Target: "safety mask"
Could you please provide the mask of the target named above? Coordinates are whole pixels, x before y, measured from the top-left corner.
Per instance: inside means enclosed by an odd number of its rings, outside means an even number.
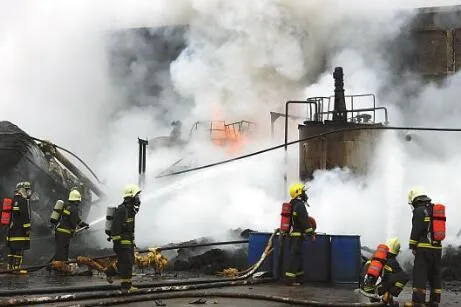
[[[30,199],[32,195],[32,191],[29,189],[25,189],[26,198]]]
[[[300,195],[301,200],[302,200],[307,203],[308,197],[305,190],[304,189]]]
[[[139,196],[140,195],[136,195],[133,199],[133,209],[135,213],[138,213],[140,208],[141,202]]]

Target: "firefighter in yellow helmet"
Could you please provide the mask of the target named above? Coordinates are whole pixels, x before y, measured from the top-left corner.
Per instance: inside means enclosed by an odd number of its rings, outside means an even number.
[[[7,237],[7,245],[9,249],[8,257],[9,259],[8,269],[17,270],[13,273],[26,274],[27,270],[21,270],[20,268],[22,264],[24,251],[30,249],[31,220],[30,207],[30,199],[32,195],[31,186],[30,182],[20,182],[16,185],[15,192],[13,199],[12,214]]]
[[[73,269],[70,265],[65,262],[68,262],[70,241],[78,227],[83,228],[88,228],[89,224],[81,220],[78,210],[82,199],[79,191],[75,189],[72,189],[69,194],[68,201],[62,209],[61,215],[57,221],[55,232],[55,254],[51,266],[54,270],[65,273],[72,273]]]
[[[389,306],[398,305],[393,298],[398,297],[402,290],[409,280],[408,273],[404,272],[397,260],[397,257],[400,252],[401,246],[399,238],[390,238],[386,243],[389,249],[389,253],[381,274],[381,279],[377,285],[371,285],[361,284],[361,289],[366,293],[381,296],[381,301]],[[365,264],[362,273],[362,278],[363,280],[366,273],[371,262],[369,259]],[[372,302],[376,300],[372,299]]]
[[[124,292],[133,292],[138,289],[132,286],[132,269],[134,261],[135,233],[135,216],[138,212],[141,204],[139,196],[140,197],[141,190],[139,186],[135,184],[127,184],[123,190],[123,203],[116,208],[113,219],[110,233],[113,244],[113,249],[117,256],[117,262],[106,270],[107,279],[109,283],[113,282],[112,277],[119,274],[121,285],[121,290]]]
[[[421,188],[415,187],[410,190],[408,194],[408,203],[413,209],[412,226],[409,243],[409,247],[415,256],[413,271],[413,288],[412,301],[407,303],[403,306],[424,306],[426,295],[426,283],[429,282],[431,292],[430,295],[429,306],[438,306],[441,299],[441,264],[442,246],[441,241],[432,240],[433,236],[431,223],[432,209],[432,201]]]
[[[308,197],[307,197],[305,185],[301,183],[295,183],[290,186],[289,193],[291,198],[290,202],[292,206],[292,216],[290,234],[290,252],[289,263],[285,275],[286,283],[289,285],[298,285],[302,284],[304,278],[303,261],[303,244],[305,236],[311,236],[315,240],[315,234],[313,228],[309,223],[308,214],[306,207]]]

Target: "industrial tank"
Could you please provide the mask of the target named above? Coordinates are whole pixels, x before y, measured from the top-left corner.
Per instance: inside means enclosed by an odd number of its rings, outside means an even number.
[[[314,106],[314,112],[310,107],[306,121],[298,126],[300,140],[312,137],[312,139],[299,142],[299,175],[302,180],[308,180],[313,178],[313,173],[319,169],[329,169],[347,167],[357,173],[365,174],[382,130],[367,130],[359,128],[369,128],[375,126],[383,126],[388,122],[387,111],[384,107],[377,107],[374,94],[344,96],[343,72],[341,67],[336,67],[333,75],[335,79],[335,96],[308,98],[305,102]],[[377,122],[376,115],[382,111],[384,122]],[[346,129],[355,129],[351,131],[337,131]],[[363,107],[364,99],[368,106]],[[362,106],[357,108],[358,100]]]

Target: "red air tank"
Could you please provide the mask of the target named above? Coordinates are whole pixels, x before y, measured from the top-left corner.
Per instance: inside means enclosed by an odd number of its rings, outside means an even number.
[[[2,225],[9,225],[11,220],[11,213],[13,201],[13,199],[9,198],[4,198],[3,200],[1,216],[0,223]]]
[[[280,231],[284,233],[288,233],[290,230],[291,226],[291,222],[292,206],[290,202],[286,202],[282,204],[281,218]]]

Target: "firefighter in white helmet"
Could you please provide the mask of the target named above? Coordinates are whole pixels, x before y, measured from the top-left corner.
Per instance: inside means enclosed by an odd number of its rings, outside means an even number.
[[[440,302],[442,289],[441,276],[441,271],[442,239],[438,238],[439,233],[435,234],[433,219],[434,205],[432,201],[420,187],[411,188],[408,194],[408,204],[413,208],[412,225],[409,243],[409,247],[415,256],[412,281],[413,285],[412,302],[406,302],[404,306],[423,306],[426,299],[426,283],[429,282],[430,288],[429,306],[438,306]]]
[[[72,267],[67,263],[69,255],[69,249],[70,241],[78,227],[83,228],[88,228],[89,224],[81,220],[78,210],[82,199],[79,190],[74,189],[69,192],[68,202],[62,207],[62,212],[56,226],[55,233],[55,240],[56,244],[55,249],[55,254],[51,266],[54,270],[66,273],[72,273]]]
[[[141,190],[139,186],[135,184],[127,184],[123,190],[123,203],[116,208],[113,219],[110,233],[113,244],[113,249],[117,256],[117,262],[106,270],[107,279],[109,283],[113,282],[112,277],[119,274],[121,285],[121,290],[124,292],[132,292],[138,289],[132,286],[132,269],[134,261],[135,233],[135,216],[138,212],[141,204],[140,197]]]

